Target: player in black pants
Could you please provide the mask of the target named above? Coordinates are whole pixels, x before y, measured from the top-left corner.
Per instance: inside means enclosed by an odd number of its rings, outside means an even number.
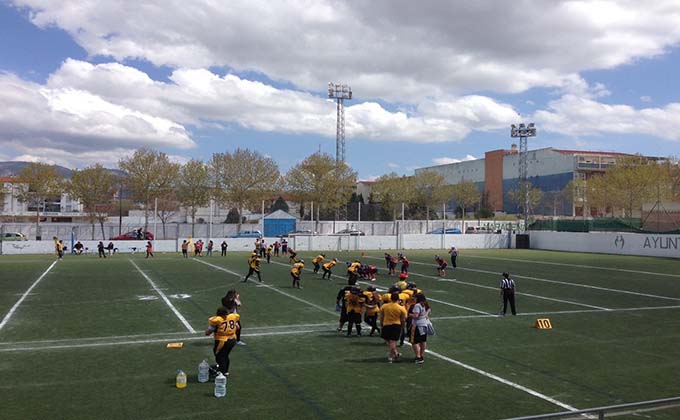
[[[507,305],[509,301],[510,304],[512,315],[516,315],[515,298],[515,284],[514,280],[510,278],[509,273],[503,272],[502,274],[503,278],[500,284],[501,291],[500,291],[503,301],[503,306],[502,315],[505,316],[507,309]]]

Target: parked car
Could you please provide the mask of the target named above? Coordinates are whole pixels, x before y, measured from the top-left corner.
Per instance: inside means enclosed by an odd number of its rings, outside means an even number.
[[[426,233],[429,234],[460,234],[462,233],[460,229],[458,228],[447,228],[445,231],[443,228],[439,228],[433,230],[429,232]]]
[[[5,232],[0,239],[0,240],[5,241],[24,241],[28,240],[24,234],[17,232]]]
[[[318,233],[317,232],[310,230],[296,230],[280,236],[283,236],[281,237],[301,236],[306,236],[315,235]]]
[[[334,233],[340,235],[359,236],[365,236],[365,232],[355,229],[344,229]]]
[[[145,240],[150,241],[154,240],[154,235],[150,232],[143,232],[144,237],[140,239],[138,236],[138,231],[134,230],[136,231],[131,231],[124,234],[120,235],[110,238],[110,240]]]
[[[229,236],[229,238],[260,238],[263,236],[262,235],[261,231],[257,230],[244,230]]]
[[[477,226],[468,226],[466,229],[465,233],[468,234],[482,233],[484,229],[484,228]]]

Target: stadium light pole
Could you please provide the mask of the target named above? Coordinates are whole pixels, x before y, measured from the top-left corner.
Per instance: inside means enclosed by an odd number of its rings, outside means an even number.
[[[519,181],[524,200],[523,208],[524,230],[528,230],[529,195],[528,176],[528,156],[527,137],[536,137],[536,129],[534,123],[527,123],[529,124],[520,123],[519,125],[511,124],[511,138],[520,138],[519,169]]]
[[[352,91],[350,86],[346,84],[328,83],[328,97],[331,99],[335,99],[337,103],[336,137],[336,164],[345,161],[345,123],[344,100],[352,100]]]

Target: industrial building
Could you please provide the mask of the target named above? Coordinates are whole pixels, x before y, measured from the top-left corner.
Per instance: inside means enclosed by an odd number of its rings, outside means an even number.
[[[592,176],[601,173],[614,164],[617,158],[630,155],[624,153],[557,149],[550,147],[528,151],[528,181],[543,192],[542,202],[532,210],[534,214],[562,216],[583,216],[583,207],[579,200],[564,191],[570,181],[578,179],[588,179]],[[520,160],[519,151],[515,144],[511,149],[500,149],[486,152],[483,159],[427,167],[416,169],[416,173],[427,171],[432,171],[444,176],[446,183],[451,185],[466,181],[474,182],[480,192],[484,192],[488,208],[496,212],[514,214],[519,212],[517,203],[512,202],[508,193],[519,188],[519,166]]]

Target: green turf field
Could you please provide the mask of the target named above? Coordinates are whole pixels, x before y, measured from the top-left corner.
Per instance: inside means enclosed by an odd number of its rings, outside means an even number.
[[[53,256],[0,256],[0,419],[165,419],[169,418],[306,419],[389,418],[494,419],[680,396],[680,260],[519,250],[461,250],[458,269],[442,280],[436,277],[432,251],[406,252],[412,262],[410,279],[429,296],[438,335],[430,338],[425,365],[414,365],[412,349],[404,345],[402,362],[388,365],[385,345],[379,337],[348,337],[336,331],[338,314],[334,309],[336,293],[347,282],[341,275],[328,282],[306,270],[300,290],[291,288],[288,263],[283,257],[262,266],[264,285],[238,283],[247,271],[246,253],[190,259],[168,254],[145,260],[143,255],[117,255],[102,261],[93,255],[69,256],[53,265]],[[202,334],[226,290],[235,287],[242,293],[243,346],[236,346],[231,354],[232,365],[227,398],[214,399],[212,383],[197,384],[196,365],[205,358],[212,362],[212,340]],[[517,282],[519,316],[498,317],[500,274],[508,270]],[[366,255],[326,253],[342,260],[357,258],[382,268],[375,285],[388,286],[395,280],[385,275],[382,252],[366,251]],[[648,412],[637,418],[680,419],[680,408]],[[183,390],[174,389],[175,371],[186,370],[190,384]],[[537,317],[551,318],[553,330],[540,330],[532,327]],[[171,341],[184,341],[184,348],[172,351],[164,347]],[[309,269],[314,255],[302,252]],[[344,275],[344,266],[337,266],[336,274]]]

